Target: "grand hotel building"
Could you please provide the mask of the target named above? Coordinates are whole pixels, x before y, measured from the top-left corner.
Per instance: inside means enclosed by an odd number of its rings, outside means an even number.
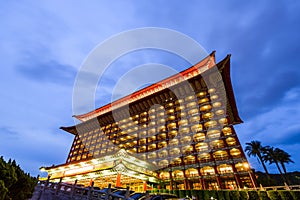
[[[214,52],[197,64],[181,72],[88,113],[74,116],[82,122],[74,126],[60,128],[74,135],[74,139],[66,163],[48,167],[44,167],[40,169],[48,172],[48,178],[53,181],[73,182],[88,185],[93,181],[98,187],[107,187],[109,182],[114,186],[129,186],[136,191],[140,191],[155,187],[170,189],[223,189],[249,187],[256,187],[256,182],[233,126],[242,122],[238,114],[230,77],[230,54],[216,65]]]

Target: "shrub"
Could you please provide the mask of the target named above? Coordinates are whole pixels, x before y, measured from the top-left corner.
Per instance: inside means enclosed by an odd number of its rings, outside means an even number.
[[[232,190],[228,193],[230,194],[230,199],[233,200],[239,200],[239,192],[236,190]]]
[[[6,188],[3,180],[0,180],[0,200],[4,200],[7,192],[8,192],[8,189]]]
[[[163,189],[162,192],[165,193],[169,193],[169,190],[167,189]]]
[[[255,200],[259,199],[259,197],[257,191],[254,190],[250,191],[252,190],[248,191],[248,196],[249,198],[247,199],[251,200]]]
[[[216,190],[210,190],[209,193],[209,198],[214,197],[212,198],[216,199],[218,198],[217,191]]]
[[[224,194],[225,196],[224,192],[226,192],[222,190],[218,190],[217,193],[218,198],[216,199],[221,200],[226,200]]]
[[[204,190],[203,193],[203,199],[205,200],[209,200],[210,198],[210,191],[208,190]]]
[[[185,196],[187,196],[191,198],[192,197],[191,192],[191,190],[185,190]]]
[[[278,191],[279,194],[282,200],[292,200],[293,198],[290,192],[291,191]]]
[[[204,190],[198,190],[197,192],[197,196],[199,200],[203,200],[204,198]]]
[[[173,190],[172,193],[176,195],[178,198],[179,196],[179,190]]]
[[[182,198],[186,197],[186,193],[185,190],[179,190],[179,196],[177,197]]]
[[[268,195],[270,199],[271,200],[281,200],[281,199],[277,191],[273,190],[269,190],[271,191],[267,191]]]
[[[248,200],[248,196],[247,191],[243,190],[239,191],[239,194],[240,198],[238,199],[243,200]]]
[[[261,200],[270,200],[270,198],[268,196],[266,191],[258,191],[258,192],[260,199]]]
[[[222,193],[224,193],[225,200],[230,200],[230,191],[228,190],[226,190]]]
[[[290,191],[291,195],[292,195],[294,200],[300,200],[300,191]]]
[[[190,191],[191,195],[191,198],[193,196],[198,200],[199,198],[197,196],[197,190],[192,190]]]

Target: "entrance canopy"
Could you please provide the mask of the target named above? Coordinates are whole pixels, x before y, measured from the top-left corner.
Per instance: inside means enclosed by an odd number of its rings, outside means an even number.
[[[117,153],[99,158],[86,160],[84,161],[48,167],[41,167],[40,170],[42,171],[46,171],[51,181],[57,182],[61,180],[64,182],[73,182],[77,179],[80,184],[88,185],[92,180],[96,183],[115,183],[122,173],[122,178],[120,181],[127,184],[142,182],[146,182],[145,181],[154,183],[158,182],[157,175],[155,171],[156,167],[152,164],[139,159],[129,154],[123,149],[120,149]],[[40,180],[46,180],[47,176],[43,178],[40,178]]]

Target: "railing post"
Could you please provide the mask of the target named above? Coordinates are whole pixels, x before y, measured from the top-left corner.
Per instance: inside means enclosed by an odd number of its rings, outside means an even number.
[[[130,194],[129,187],[128,185],[126,188],[125,199],[128,199]]]
[[[77,179],[76,179],[74,184],[73,184],[70,197],[71,197],[71,200],[73,198],[76,188],[77,183]]]
[[[55,195],[57,195],[60,190],[60,186],[62,181],[62,177],[61,177],[58,184],[57,185],[56,192],[55,190]]]
[[[49,182],[51,176],[49,175],[48,174],[47,180],[43,188],[43,192],[44,192],[46,187],[48,186]]]
[[[146,191],[145,200],[149,200],[150,198],[149,191]]]
[[[93,188],[94,184],[94,181],[92,181],[91,185],[88,192],[88,197],[86,198],[90,199],[92,195]]]
[[[105,198],[105,200],[109,200],[109,196],[111,195],[111,184],[109,184],[108,187]]]

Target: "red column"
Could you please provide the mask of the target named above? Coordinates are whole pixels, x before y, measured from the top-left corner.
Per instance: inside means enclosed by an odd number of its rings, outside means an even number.
[[[117,176],[116,183],[116,187],[121,187],[121,173],[118,173]]]
[[[147,182],[145,181],[144,180],[143,185],[144,191],[147,191]]]
[[[93,181],[94,181],[92,177],[90,180],[89,186],[92,186],[93,185]]]

